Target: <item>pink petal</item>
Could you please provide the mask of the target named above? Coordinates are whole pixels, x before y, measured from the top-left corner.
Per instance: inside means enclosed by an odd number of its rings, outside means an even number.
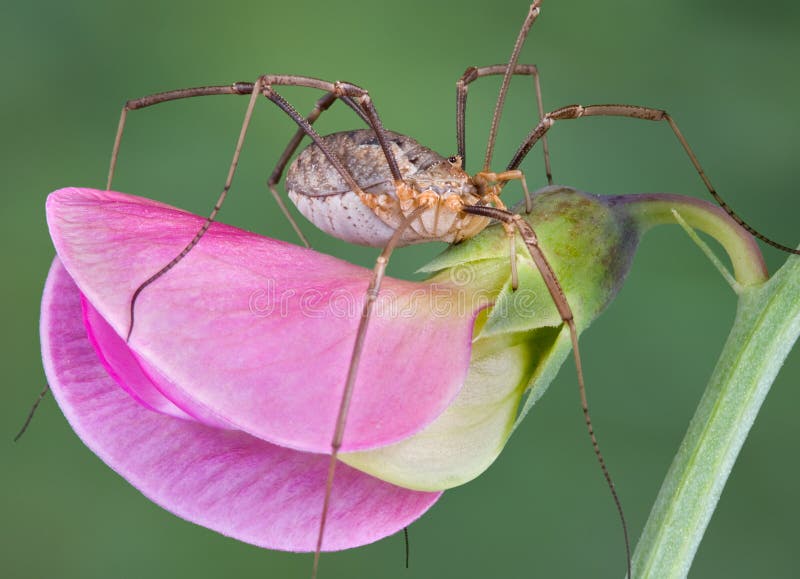
[[[215,223],[197,246],[177,266],[142,292],[136,305],[136,319],[130,345],[140,366],[164,395],[189,415],[230,425],[271,442],[301,450],[328,453],[370,271],[315,252]],[[343,450],[360,450],[384,445],[407,437],[433,421],[459,392],[468,368],[474,311],[457,311],[452,287],[386,279],[380,295],[391,298],[391,306],[371,320],[345,433]],[[59,257],[87,298],[119,336],[128,333],[130,298],[138,286],[177,255],[200,227],[204,219],[144,198],[84,189],[62,189],[48,198],[48,222]]]
[[[329,457],[278,447],[239,432],[223,430],[153,412],[138,404],[112,381],[97,358],[82,323],[81,294],[57,258],[49,275],[42,302],[41,335],[44,364],[51,389],[74,430],[98,456],[152,500],[177,515],[243,541],[274,549],[305,551],[314,550]],[[343,549],[369,543],[399,530],[424,513],[442,494],[408,491],[376,479],[341,464],[337,470],[326,534],[325,550]]]
[[[153,410],[181,418],[197,421],[210,426],[229,429],[234,428],[229,424],[204,408],[182,398],[171,400],[168,396],[180,394],[180,390],[173,387],[161,391],[166,381],[157,370],[150,367],[137,357],[124,340],[119,336],[83,295],[81,301],[84,314],[84,324],[89,338],[102,364],[111,377],[138,402]]]
[[[175,405],[158,390],[156,385],[143,371],[122,338],[118,336],[86,299],[82,297],[81,302],[84,323],[89,339],[97,354],[100,362],[110,377],[139,403],[148,408],[168,415],[186,419],[194,418]]]

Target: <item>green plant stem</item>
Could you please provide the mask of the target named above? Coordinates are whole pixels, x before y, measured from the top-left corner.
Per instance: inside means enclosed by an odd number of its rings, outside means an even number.
[[[800,332],[800,259],[793,257],[768,282],[741,288],[736,319],[720,358],[683,441],[664,481],[634,555],[632,575],[638,579],[649,578],[661,579],[685,577],[735,461],[760,407],[778,371]]]
[[[720,207],[709,202],[685,196],[666,194],[639,194],[618,196],[614,202],[623,204],[636,222],[642,233],[657,225],[677,223],[672,210],[678,211],[688,225],[713,237],[722,245],[731,260],[736,281],[743,287],[762,284],[768,276],[761,252],[752,236],[743,229]]]

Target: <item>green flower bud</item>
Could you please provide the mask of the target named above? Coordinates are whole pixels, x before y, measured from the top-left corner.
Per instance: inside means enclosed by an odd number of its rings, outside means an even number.
[[[570,351],[570,335],[525,244],[516,236],[515,253],[519,278],[518,289],[512,289],[511,246],[506,229],[498,223],[467,242],[452,246],[420,270],[432,274],[431,280],[458,284],[473,303],[487,303],[476,321],[469,373],[460,394],[438,419],[414,436],[387,447],[342,455],[342,460],[359,469],[403,487],[422,490],[439,490],[465,483],[483,472],[497,457],[519,421],[546,390]],[[617,294],[628,272],[641,234],[654,225],[675,221],[672,210],[678,211],[690,225],[716,236],[732,256],[738,281],[746,285],[766,278],[762,259],[751,237],[718,207],[695,199],[671,195],[598,196],[555,185],[536,192],[532,212],[524,217],[538,235],[540,246],[557,277],[572,310],[579,333],[586,329]],[[527,393],[527,399],[521,411],[519,406]]]

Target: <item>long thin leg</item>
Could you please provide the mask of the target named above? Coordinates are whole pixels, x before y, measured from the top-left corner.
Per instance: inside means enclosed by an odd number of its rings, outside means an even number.
[[[327,83],[313,79],[309,79],[323,84],[314,88],[330,87],[331,91],[340,96],[356,97],[356,101],[370,121],[370,126],[375,132],[388,164],[396,186],[404,183],[396,160],[389,146],[384,129],[368,94],[365,90],[348,83]],[[329,148],[307,120],[299,114],[293,106],[274,90],[269,84],[265,84],[262,90],[263,95],[276,104],[300,126],[305,134],[309,136],[320,149],[329,161],[339,173],[350,188],[354,192],[366,203],[371,196],[364,192],[341,161]],[[306,80],[305,77],[291,77],[295,79]],[[263,77],[270,80],[274,77]]]
[[[529,9],[528,14],[520,30],[506,68],[493,115],[492,119],[483,169],[483,171],[489,171],[491,164],[497,131],[504,103],[505,98],[512,75],[517,63],[520,52],[530,29],[539,14],[541,1],[539,0],[534,0]]]
[[[125,341],[129,341],[135,323],[135,303],[143,290],[171,269],[185,257],[200,240],[214,221],[231,186],[234,174],[237,167],[241,151],[257,99],[261,91],[262,79],[259,79],[254,85],[237,142],[233,157],[223,189],[206,221],[192,239],[175,258],[146,280],[136,289],[130,301],[129,326]]]
[[[349,97],[339,97],[333,92],[327,93],[316,102],[312,111],[305,119],[309,125],[313,125],[320,115],[329,108],[338,99],[343,101],[360,116],[363,121],[370,126],[370,121],[365,112]],[[297,130],[284,151],[270,177],[269,183],[272,188],[278,183],[289,160],[298,147],[306,133],[301,126]]]
[[[107,191],[111,189],[118,159],[121,142],[127,120],[128,112],[171,101],[202,96],[225,95],[251,95],[255,87],[253,82],[236,82],[229,85],[221,85],[197,87],[167,91],[127,101],[122,109],[113,146],[106,187]],[[269,188],[282,213],[292,226],[302,242],[308,247],[309,243],[275,187],[289,158],[300,142],[305,132],[301,127],[295,135],[280,160],[268,183]],[[338,94],[334,89],[320,100],[309,117],[311,125],[323,110],[327,109],[336,98],[341,98],[349,107],[353,109],[366,124],[374,129],[373,123],[366,112],[349,96]],[[318,83],[328,84],[332,90],[335,84],[302,77],[281,76],[272,78],[276,84],[291,84],[291,79],[299,79],[315,81],[314,87],[319,89]],[[368,94],[362,89],[358,89],[358,96]]]
[[[312,579],[316,579],[326,524],[339,449],[341,448],[346,422],[368,325],[390,255],[399,241],[403,233],[427,207],[422,206],[410,214],[395,232],[386,247],[376,261],[372,279],[368,288],[356,338],[331,446],[331,455],[319,530],[312,571]],[[268,86],[264,86],[263,93],[296,121],[306,134],[317,144],[351,189],[362,197],[366,195],[334,154],[329,150],[320,137],[307,121],[286,101]],[[333,92],[342,92],[345,96],[354,97],[370,120],[371,125],[383,149],[396,184],[402,183],[402,179],[394,157],[385,142],[385,134],[374,107],[363,89],[342,83],[337,83]]]
[[[374,131],[386,158],[389,169],[396,184],[402,182],[402,175],[389,145],[385,130],[373,103],[366,90],[353,84],[339,81],[334,83],[314,78],[290,75],[265,75],[262,92],[268,98],[274,102],[295,120],[303,129],[306,134],[313,139],[327,157],[332,160],[333,156],[324,144],[318,139],[318,135],[304,119],[284,100],[271,89],[273,85],[287,85],[314,88],[333,93],[338,97],[350,97],[364,113],[370,127]],[[353,191],[357,192],[362,190],[356,185]],[[354,183],[347,179],[348,185],[352,187]],[[347,172],[340,170],[340,174],[344,177]]]
[[[391,255],[405,230],[410,226],[427,207],[422,205],[414,211],[403,221],[377,259],[367,291],[357,332],[350,364],[341,401],[334,434],[331,446],[331,454],[318,536],[312,572],[312,579],[316,579],[329,506],[335,471],[338,460],[338,454],[342,444],[346,423],[369,322],[371,318],[374,304],[378,297],[382,280]]]
[[[230,188],[253,112],[257,98],[262,94],[275,103],[294,120],[317,145],[355,193],[367,204],[372,198],[363,191],[349,172],[323,141],[321,137],[295,109],[273,89],[271,85],[290,85],[321,89],[332,93],[339,97],[354,99],[374,131],[383,150],[397,187],[404,184],[396,161],[389,147],[385,132],[375,108],[366,90],[350,83],[340,82],[333,83],[309,77],[282,75],[263,75],[252,85],[252,91],[226,181],[222,191],[213,209],[200,229],[182,251],[166,265],[142,283],[133,294],[130,304],[130,322],[126,339],[129,340],[134,326],[136,301],[143,290],[175,266],[189,253],[205,234],[215,219]],[[169,99],[173,95],[180,95],[183,91],[174,91],[150,97],[159,102]],[[118,131],[118,141],[121,135]],[[179,96],[173,98],[184,98]]]
[[[170,101],[202,96],[223,95],[249,95],[253,92],[254,84],[245,82],[236,82],[229,85],[222,85],[198,87],[174,90],[158,93],[127,101],[122,109],[113,147],[107,180],[106,189],[110,191],[116,167],[128,112]]]
[[[508,64],[497,64],[492,66],[468,68],[457,82],[457,101],[456,106],[457,142],[458,154],[462,160],[462,166],[466,166],[465,125],[466,106],[468,90],[468,85],[479,78],[492,75],[505,74],[508,68]],[[541,122],[544,115],[542,94],[538,69],[535,64],[516,64],[512,72],[515,75],[530,75],[533,79],[537,102],[538,118]],[[549,150],[546,137],[542,138],[545,168],[548,184],[553,183],[549,154]]]
[[[223,192],[205,223],[190,242],[173,260],[138,287],[131,300],[128,340],[133,328],[135,303],[142,290],[176,265],[199,241],[211,225],[230,187],[257,98],[260,93],[276,104],[294,120],[303,132],[315,142],[352,190],[365,200],[366,195],[346,168],[327,146],[310,124],[317,118],[305,119],[281,96],[273,89],[272,85],[287,85],[304,86],[324,90],[336,97],[344,97],[353,100],[364,114],[380,143],[396,185],[403,183],[397,163],[389,147],[381,121],[367,91],[349,83],[332,83],[307,77],[278,75],[263,75],[253,85],[251,95]],[[331,456],[312,575],[316,577],[339,450],[342,444],[345,426],[368,324],[390,256],[405,230],[428,207],[422,206],[408,216],[393,235],[389,243],[378,258],[367,294],[357,334],[348,374],[331,445]],[[118,141],[121,136],[121,129],[118,133]],[[120,125],[124,127],[124,118]]]
[[[578,336],[573,314],[565,294],[554,271],[542,251],[534,230],[521,216],[496,207],[474,205],[462,207],[462,212],[494,218],[506,224],[513,225],[519,232],[527,248],[543,279],[562,320],[568,327],[572,344],[577,373],[582,410],[593,448],[620,516],[626,549],[626,562],[628,575],[631,579],[631,552],[626,520],[616,489],[598,444],[589,412],[584,378],[578,342]]]
[[[246,82],[236,82],[229,85],[198,87],[168,91],[130,100],[123,106],[113,147],[106,187],[107,191],[111,189],[128,112],[171,101],[201,96],[224,95],[249,95],[253,93],[254,83]],[[271,192],[280,210],[296,232],[302,243],[309,247],[308,242],[295,220],[289,211],[280,195],[271,188]]]
[[[634,105],[612,104],[589,105],[585,106],[575,104],[566,106],[547,113],[528,135],[518,149],[508,166],[509,170],[516,169],[536,142],[543,137],[557,120],[569,120],[592,116],[615,116],[654,121],[666,121],[674,133],[709,192],[719,205],[742,227],[754,236],[768,244],[784,252],[795,254],[800,254],[800,250],[776,242],[766,236],[755,229],[738,216],[716,191],[699,162],[696,156],[673,119],[666,111]]]
[[[410,545],[408,527],[404,527],[403,532],[404,536],[405,556],[405,568],[408,569],[410,560]]]
[[[288,218],[293,228],[306,247],[310,247],[310,244],[289,212],[282,197],[276,187],[290,159],[306,134],[303,128],[299,127],[283,152],[267,182],[268,187],[282,211]],[[328,109],[338,98],[343,101],[357,113],[366,124],[370,126],[370,121],[365,112],[349,97],[337,97],[335,93],[329,92],[317,101],[312,111],[305,119],[308,124],[312,125],[322,113]]]
[[[31,422],[40,404],[51,388],[47,384],[44,389],[40,392],[31,408],[23,425],[14,438],[12,442],[16,442],[23,436]]]

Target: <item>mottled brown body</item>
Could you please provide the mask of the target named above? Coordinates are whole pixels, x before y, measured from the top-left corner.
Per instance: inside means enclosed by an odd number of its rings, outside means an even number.
[[[313,143],[300,153],[288,170],[286,180],[287,193],[303,215],[325,232],[349,242],[368,246],[383,247],[408,216],[420,207],[427,207],[403,232],[397,245],[407,245],[435,240],[453,243],[474,236],[488,225],[489,221],[486,217],[461,213],[462,206],[480,204],[493,200],[492,188],[477,184],[461,167],[460,158],[446,158],[420,144],[410,137],[386,130],[386,136],[403,178],[403,182],[395,182],[387,164],[385,155],[373,130],[357,130],[337,133],[322,137],[323,142],[352,175],[362,192],[354,192],[317,144]]]

